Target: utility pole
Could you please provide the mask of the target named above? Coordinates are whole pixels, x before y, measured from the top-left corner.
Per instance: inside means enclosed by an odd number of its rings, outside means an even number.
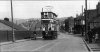
[[[12,23],[12,37],[13,35],[12,40],[13,38],[12,42],[15,42],[15,35],[14,30],[14,26],[13,22],[14,24],[13,19],[13,9],[12,0],[10,0],[11,4],[11,11]]]
[[[88,29],[87,17],[87,0],[85,0],[85,31],[86,41],[88,37],[87,35]]]
[[[82,17],[83,15],[83,4],[82,6]]]
[[[86,28],[85,26],[86,29],[85,29],[87,33],[87,1],[88,0],[85,0],[85,22]]]
[[[83,19],[81,19],[82,27],[82,33],[81,31],[82,35],[83,37],[84,29],[84,19]],[[82,15],[81,13],[82,17],[83,18],[83,4],[82,7]]]

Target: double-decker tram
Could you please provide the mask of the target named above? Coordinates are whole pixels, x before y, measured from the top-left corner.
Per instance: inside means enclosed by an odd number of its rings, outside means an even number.
[[[41,20],[42,32],[42,38],[45,39],[56,39],[57,37],[57,20],[56,22],[57,15],[54,13],[50,11],[42,11],[41,14]]]

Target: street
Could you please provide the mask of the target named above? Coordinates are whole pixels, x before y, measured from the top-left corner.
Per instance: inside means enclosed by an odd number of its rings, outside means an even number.
[[[31,40],[23,42],[10,44],[8,45],[2,45],[1,47],[1,51],[4,52],[2,51],[6,52],[5,51],[9,52],[13,51],[11,52],[23,52],[21,51],[26,52],[88,52],[88,51],[82,39],[79,35],[71,35],[67,33],[60,33],[60,35],[58,35],[58,39],[52,40],[43,40],[40,38],[36,40]]]

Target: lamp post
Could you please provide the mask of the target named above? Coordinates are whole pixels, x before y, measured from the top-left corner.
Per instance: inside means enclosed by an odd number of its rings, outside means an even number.
[[[10,0],[11,4],[11,11],[12,23],[12,37],[13,35],[12,39],[13,38],[12,42],[15,42],[15,37],[14,30],[14,26],[13,22],[14,24],[13,19],[13,9],[12,0]]]

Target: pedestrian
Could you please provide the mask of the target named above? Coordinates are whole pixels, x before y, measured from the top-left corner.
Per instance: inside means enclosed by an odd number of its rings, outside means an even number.
[[[51,27],[50,26],[49,31],[51,31]]]
[[[93,35],[92,31],[90,30],[88,33],[88,37],[89,43],[92,43]]]
[[[36,31],[34,31],[31,37],[32,40],[36,40]]]
[[[36,31],[34,31],[34,38],[36,41]]]
[[[99,35],[98,32],[96,32],[94,38],[94,39],[95,44],[97,40]]]

